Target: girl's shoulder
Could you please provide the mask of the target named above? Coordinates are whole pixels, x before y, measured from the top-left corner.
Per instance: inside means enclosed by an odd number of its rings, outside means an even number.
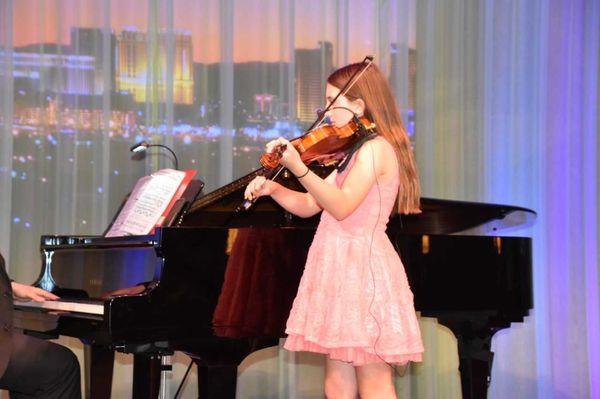
[[[378,135],[378,136],[364,143],[358,151],[356,158],[356,162],[376,169],[378,175],[390,180],[398,174],[399,166],[395,150],[391,143],[384,137]]]
[[[395,155],[395,150],[391,143],[384,137],[378,134],[376,137],[367,141],[361,146],[357,152],[357,158],[379,158],[383,156]]]

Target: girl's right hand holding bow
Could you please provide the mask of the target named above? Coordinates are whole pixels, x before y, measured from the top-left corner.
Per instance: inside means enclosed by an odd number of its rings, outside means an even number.
[[[271,195],[275,189],[277,184],[271,180],[267,180],[264,176],[257,176],[248,184],[245,190],[244,198],[248,200],[253,200],[261,196]]]

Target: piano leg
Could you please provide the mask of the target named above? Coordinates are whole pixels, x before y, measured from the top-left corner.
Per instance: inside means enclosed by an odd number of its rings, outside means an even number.
[[[154,355],[134,354],[133,388],[133,392],[132,397],[136,399],[157,399],[159,395],[162,368],[161,367],[161,355]]]
[[[483,399],[487,398],[487,393],[491,380],[491,373],[493,357],[493,353],[491,350],[491,342],[493,334],[501,328],[508,327],[509,323],[500,327],[497,323],[495,327],[490,327],[490,320],[487,315],[480,318],[473,317],[470,319],[465,318],[463,313],[462,317],[438,317],[438,322],[450,328],[456,337],[458,344],[459,366],[461,381],[462,395],[463,399]]]
[[[85,345],[85,349],[84,356],[90,359],[85,363],[89,364],[89,369],[86,368],[86,373],[85,377],[86,383],[86,397],[93,399],[111,399],[112,380],[114,360],[114,351],[105,346]]]
[[[472,345],[472,341],[468,343],[458,339],[459,353],[459,358],[460,362],[459,367],[461,378],[461,383],[463,399],[486,399],[491,376],[491,369],[493,357],[493,353],[489,349],[489,345],[478,346]]]
[[[209,365],[196,359],[193,359],[197,366],[198,382],[198,399],[235,399],[237,378],[237,365]]]

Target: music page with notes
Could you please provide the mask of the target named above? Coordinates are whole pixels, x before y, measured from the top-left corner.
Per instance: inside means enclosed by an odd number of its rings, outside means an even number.
[[[160,226],[162,221],[177,198],[181,196],[187,185],[196,172],[192,170],[182,171],[170,169],[163,169],[142,178],[138,181],[114,222],[104,236],[109,237],[114,237],[132,235],[141,235],[150,234],[156,226]]]

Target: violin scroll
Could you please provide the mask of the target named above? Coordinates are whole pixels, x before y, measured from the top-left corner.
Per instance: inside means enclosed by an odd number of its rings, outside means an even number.
[[[271,170],[278,166],[283,153],[286,149],[286,145],[282,144],[274,148],[274,151],[270,153],[266,153],[261,156],[260,161],[261,165],[267,169]]]

